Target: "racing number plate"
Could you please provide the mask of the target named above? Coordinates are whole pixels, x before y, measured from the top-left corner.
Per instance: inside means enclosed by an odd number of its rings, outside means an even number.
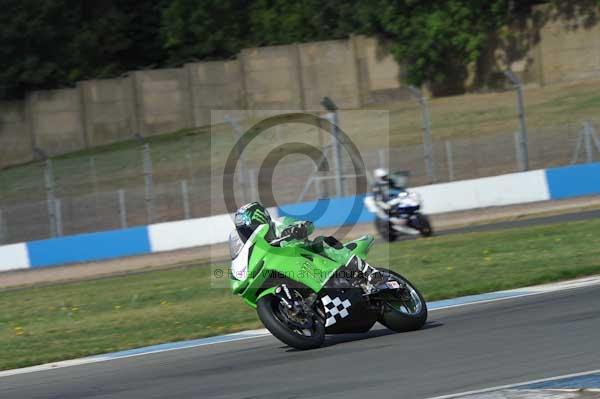
[[[388,281],[387,283],[386,281],[386,286],[391,289],[399,289],[400,287],[399,283],[395,281]]]

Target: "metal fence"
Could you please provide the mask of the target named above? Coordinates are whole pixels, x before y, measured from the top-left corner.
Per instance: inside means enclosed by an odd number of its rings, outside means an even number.
[[[222,177],[211,174],[210,151],[207,137],[197,136],[192,138],[185,137],[159,145],[141,144],[135,148],[100,153],[87,157],[65,157],[5,170],[0,173],[0,239],[1,244],[190,218],[226,212],[221,186]],[[420,185],[511,173],[522,169],[518,134],[511,132],[503,134],[465,136],[449,140],[432,140],[433,176],[427,170],[422,143],[398,148],[385,148],[361,154],[369,171],[380,166],[411,172],[411,185]],[[528,150],[530,170],[600,160],[600,138],[590,122],[530,129],[528,133]],[[298,201],[304,190],[304,201],[335,194],[335,180],[327,179],[305,190],[307,181],[315,167],[311,160],[302,157],[278,164],[273,173],[274,196],[277,203],[292,203]],[[235,190],[239,202],[258,199],[260,191],[271,189],[256,183],[257,170],[255,165],[248,168],[247,181]],[[353,173],[348,159],[343,159],[343,176]],[[346,181],[346,194],[353,194],[352,178]]]

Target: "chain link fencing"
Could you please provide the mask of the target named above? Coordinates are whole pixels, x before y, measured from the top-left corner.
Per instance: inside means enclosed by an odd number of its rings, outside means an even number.
[[[0,172],[0,244],[36,240],[45,238],[193,218],[226,212],[221,185],[224,178],[215,178],[210,161],[210,136],[199,134],[149,144],[140,142],[139,146],[102,152],[86,157],[74,155],[7,169]],[[518,138],[514,131],[502,134],[466,135],[454,138],[433,140],[434,177],[427,174],[422,144],[366,151],[361,154],[368,173],[378,167],[409,171],[412,186],[483,177],[520,171]],[[600,160],[600,137],[592,127],[600,124],[593,121],[589,124],[573,123],[528,130],[529,169],[539,169]],[[334,196],[336,191],[334,178],[318,179],[307,185],[315,170],[314,162],[306,157],[291,156],[281,160],[271,171],[276,204],[283,204]],[[260,164],[248,162],[244,184],[237,185],[235,195],[239,202],[257,200],[268,188],[256,183]],[[349,158],[344,157],[342,176],[354,174]],[[349,195],[355,193],[349,177],[344,191]],[[282,140],[278,131],[273,140]]]

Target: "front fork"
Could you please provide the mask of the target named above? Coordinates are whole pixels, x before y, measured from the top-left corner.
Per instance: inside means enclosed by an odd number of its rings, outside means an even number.
[[[286,308],[288,313],[293,316],[305,318],[309,323],[306,325],[299,325],[296,327],[309,328],[315,315],[315,309],[314,305],[317,299],[317,294],[313,292],[306,296],[305,298],[295,290],[291,289],[284,283],[274,288],[273,295],[277,297]],[[322,318],[323,318],[323,315],[318,315]]]

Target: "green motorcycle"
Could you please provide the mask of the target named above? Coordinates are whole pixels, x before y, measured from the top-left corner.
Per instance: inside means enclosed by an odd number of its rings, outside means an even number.
[[[232,262],[230,276],[233,293],[241,296],[251,307],[256,308],[259,318],[267,329],[282,342],[297,349],[310,349],[322,346],[326,334],[359,333],[368,331],[377,321],[392,330],[402,332],[420,329],[425,324],[427,317],[427,306],[421,294],[406,278],[390,270],[373,268],[364,261],[374,241],[373,237],[368,235],[344,244],[344,253],[348,255],[345,263],[341,263],[321,252],[311,250],[310,246],[280,246],[285,237],[268,241],[270,224],[262,224],[244,241],[234,229],[229,239]]]

